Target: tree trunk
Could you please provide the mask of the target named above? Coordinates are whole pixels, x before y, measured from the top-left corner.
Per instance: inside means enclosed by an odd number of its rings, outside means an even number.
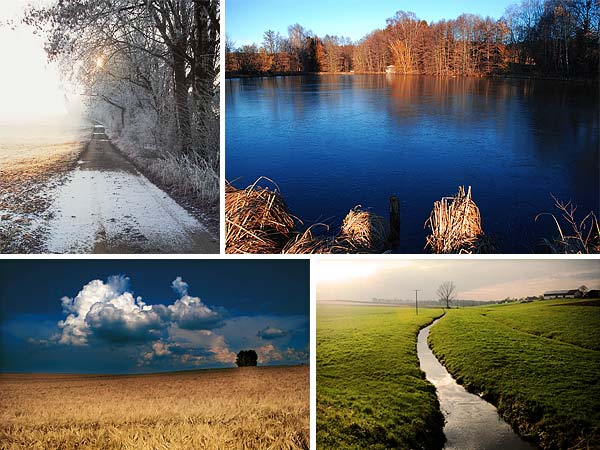
[[[205,97],[208,93],[206,82],[207,75],[206,70],[209,55],[208,40],[208,9],[210,6],[210,1],[206,0],[194,0],[194,13],[196,26],[196,30],[194,56],[194,72],[193,77],[194,93],[198,99]]]
[[[178,44],[173,55],[174,59],[174,86],[176,113],[180,142],[180,152],[183,154],[190,154],[192,147],[191,121],[188,94],[188,84],[186,76],[185,55],[185,46]]]

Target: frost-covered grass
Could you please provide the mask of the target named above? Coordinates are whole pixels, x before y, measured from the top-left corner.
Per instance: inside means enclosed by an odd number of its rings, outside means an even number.
[[[186,154],[178,154],[169,147],[165,149],[157,147],[156,143],[149,143],[144,133],[134,132],[128,129],[120,134],[108,132],[113,142],[128,158],[132,160],[138,169],[154,182],[167,189],[171,195],[184,200],[192,206],[200,207],[205,211],[218,211],[220,194],[219,171],[219,156],[218,152],[209,155],[208,160],[193,152]]]
[[[64,175],[72,166],[83,148],[83,144],[78,141],[58,143],[46,143],[38,138],[24,136],[22,143],[5,141],[0,147],[0,253],[27,253],[41,251],[41,236],[43,224],[48,218],[48,209],[51,203],[50,192],[53,187],[62,182]]]
[[[183,196],[190,196],[204,203],[211,205],[219,204],[219,174],[215,169],[213,164],[209,164],[204,160],[198,156],[194,155],[189,156],[185,155],[178,156],[170,154],[162,158],[154,160],[147,168],[162,181],[161,183],[172,187]]]
[[[431,331],[429,342],[436,356],[442,360],[450,373],[470,391],[479,392],[489,401],[496,405],[502,417],[521,434],[535,440],[544,449],[573,449],[600,448],[600,385],[597,380],[600,370],[600,307],[598,302],[556,300],[520,304],[479,307],[451,310]]]

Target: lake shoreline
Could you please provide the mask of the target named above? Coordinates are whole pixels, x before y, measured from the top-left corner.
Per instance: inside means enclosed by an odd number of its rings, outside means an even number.
[[[585,85],[598,83],[598,78],[569,78],[531,75],[518,74],[476,75],[450,75],[428,74],[408,74],[380,72],[269,72],[251,73],[225,72],[225,80],[242,79],[251,79],[304,76],[312,76],[345,75],[349,76],[358,75],[386,75],[420,77],[432,77],[448,79],[464,78],[469,79],[523,80],[540,81],[556,81],[567,82],[570,84],[581,84]]]

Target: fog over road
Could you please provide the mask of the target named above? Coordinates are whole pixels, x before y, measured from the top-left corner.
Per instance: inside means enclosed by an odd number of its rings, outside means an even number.
[[[53,192],[52,218],[49,223],[45,245],[48,251],[54,253],[217,253],[219,249],[218,239],[209,232],[207,228],[163,191],[141,174],[111,143],[102,126],[96,124],[91,140],[77,162],[77,166],[68,176],[65,183]]]

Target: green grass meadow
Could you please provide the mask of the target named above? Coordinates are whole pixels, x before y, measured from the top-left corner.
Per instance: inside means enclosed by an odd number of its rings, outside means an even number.
[[[498,305],[451,310],[430,332],[429,343],[434,352],[454,377],[470,391],[481,393],[486,399],[496,405],[502,417],[523,436],[532,439],[544,449],[600,449],[600,307],[571,300],[553,300],[519,304]]]
[[[443,417],[440,411],[434,386],[427,382],[419,367],[416,348],[418,330],[443,313],[440,309],[421,309],[417,317],[413,308],[401,307],[356,306],[318,304],[317,310],[317,445],[319,449],[429,449],[442,448],[444,443],[443,428]]]

